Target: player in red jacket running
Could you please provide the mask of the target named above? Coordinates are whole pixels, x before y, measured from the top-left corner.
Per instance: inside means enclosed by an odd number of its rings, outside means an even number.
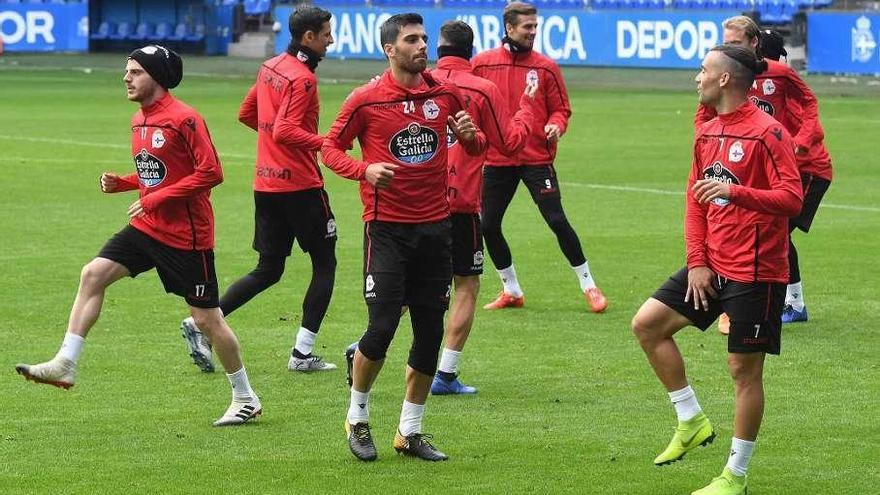
[[[448,167],[449,173],[448,197],[451,213],[454,296],[447,320],[446,341],[431,389],[432,395],[475,394],[477,388],[464,385],[457,378],[458,361],[473,324],[476,299],[479,291],[479,280],[483,270],[483,245],[481,233],[480,205],[483,165],[486,155],[471,156],[452,138],[448,143],[449,147]],[[474,34],[470,26],[462,21],[448,21],[441,27],[438,48],[439,59],[434,73],[452,80],[463,93],[468,111],[477,127],[481,129],[492,146],[509,155],[517,153],[523,148],[534,124],[534,114],[541,110],[534,98],[536,87],[530,84],[517,103],[517,112],[511,116],[506,102],[495,84],[488,80],[473,75],[469,59],[472,55]]]
[[[364,211],[364,295],[370,320],[354,354],[350,405],[345,424],[350,450],[359,460],[373,461],[378,456],[370,433],[368,403],[370,390],[382,366],[388,348],[399,323],[402,305],[408,305],[413,329],[413,340],[406,373],[407,388],[394,445],[397,452],[431,461],[447,460],[447,456],[431,445],[421,430],[424,407],[436,367],[443,331],[443,316],[449,301],[452,274],[449,208],[447,201],[447,142],[450,130],[469,154],[478,155],[485,149],[485,137],[477,131],[465,110],[465,99],[453,83],[425,71],[427,64],[427,40],[421,15],[411,13],[392,16],[381,25],[381,42],[391,67],[381,77],[351,92],[321,147],[323,163],[343,177],[359,181]],[[357,160],[345,154],[356,138],[361,145],[363,160]]]
[[[685,236],[688,265],[668,279],[639,310],[631,322],[633,330],[657,376],[668,391],[679,421],[671,443],[653,462],[660,466],[679,460],[693,448],[711,443],[716,436],[711,424],[702,411],[685,374],[684,363],[673,336],[690,324],[705,331],[723,311],[731,316],[731,328],[728,340],[728,366],[735,385],[735,408],[732,446],[726,467],[708,486],[693,493],[699,495],[734,495],[746,493],[746,472],[762,419],[764,400],[762,376],[765,353],[779,354],[784,290],[788,277],[788,218],[801,210],[802,192],[794,155],[794,143],[784,127],[749,101],[747,93],[755,78],[767,66],[751,51],[740,46],[720,45],[709,52],[696,79],[701,104],[714,108],[719,116],[700,126],[695,137],[693,160],[686,195]]]
[[[775,56],[768,60],[768,70],[757,76],[755,83],[749,92],[750,99],[763,110],[782,123],[793,137],[795,144],[795,152],[804,192],[804,202],[802,210],[788,222],[790,233],[797,229],[808,232],[823,196],[829,187],[833,176],[831,158],[824,144],[824,132],[818,117],[818,101],[810,89],[792,68],[778,60],[784,49],[781,36],[771,31],[762,34],[757,25],[751,18],[744,16],[735,16],[724,21],[723,42],[749,48],[761,56],[765,55],[764,43]],[[804,301],[797,251],[789,235],[789,255],[790,275],[782,319],[783,323],[807,321],[808,316]],[[699,125],[715,116],[713,110],[700,105],[695,118],[695,125]],[[729,321],[723,316],[719,321],[719,328],[724,334],[729,328]]]
[[[305,372],[331,370],[337,367],[312,353],[319,330],[332,296],[336,265],[335,248],[337,236],[335,220],[317,161],[317,153],[324,140],[317,134],[319,109],[317,78],[314,71],[332,41],[329,12],[313,6],[301,6],[288,19],[292,40],[286,52],[264,62],[253,85],[241,105],[239,120],[257,132],[257,154],[254,184],[255,228],[253,247],[260,255],[256,268],[232,284],[220,300],[220,308],[226,316],[280,280],[295,239],[303,251],[308,252],[312,266],[312,278],[302,303],[302,318],[287,364],[288,370]],[[195,363],[204,371],[213,371],[210,344],[188,317],[180,324]]]
[[[182,78],[182,61],[176,53],[162,46],[150,45],[133,51],[128,58],[124,79],[128,99],[142,105],[131,120],[131,149],[136,172],[123,177],[110,173],[101,174],[100,185],[105,194],[139,189],[139,198],[128,208],[131,223],[109,240],[95,258],[83,268],[77,295],[70,314],[67,331],[58,354],[50,361],[34,365],[18,364],[15,370],[29,379],[67,389],[74,385],[77,362],[88,333],[99,317],[106,288],[123,277],[137,275],[155,267],[167,292],[177,294],[185,299],[196,322],[212,338],[233,389],[232,405],[213,425],[220,426],[244,423],[261,413],[261,403],[251,388],[240,355],[237,338],[225,321],[219,307],[217,282],[214,265],[214,218],[209,198],[211,189],[223,181],[220,162],[203,119],[194,109],[174,98],[168,90],[177,86]]]
[[[480,53],[472,61],[474,74],[495,82],[507,101],[508,108],[516,108],[526,85],[537,85],[536,100],[539,104],[535,125],[523,149],[510,157],[503,151],[491,146],[485,163],[482,205],[482,226],[487,248],[503,283],[503,289],[495,301],[486,305],[486,309],[521,307],[524,303],[523,292],[518,282],[509,247],[502,233],[502,219],[521,181],[525,184],[545,221],[555,234],[562,251],[577,276],[581,291],[593,312],[603,312],[609,303],[594,281],[578,237],[568,220],[562,207],[560,189],[554,165],[558,142],[566,131],[571,110],[564,81],[558,65],[549,58],[532,50],[537,28],[537,10],[528,3],[512,2],[504,8],[505,36],[500,47]]]

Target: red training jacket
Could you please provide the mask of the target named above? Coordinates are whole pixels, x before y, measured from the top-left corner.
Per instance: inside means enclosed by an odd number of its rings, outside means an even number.
[[[466,108],[464,98],[456,86],[449,81],[426,72],[422,73],[423,83],[416,88],[406,88],[397,83],[390,70],[386,70],[380,78],[354,90],[345,101],[338,116],[327,135],[321,151],[324,164],[341,176],[360,181],[360,194],[364,206],[363,219],[407,223],[425,223],[439,221],[449,216],[449,207],[446,196],[447,188],[447,118]],[[365,171],[368,165],[382,162],[399,165],[389,188],[382,190],[376,188],[365,180]],[[475,140],[461,145],[470,153],[477,156],[486,149],[485,135],[479,131]],[[353,159],[346,154],[356,137],[362,149],[363,160]]]
[[[749,93],[749,99],[760,108],[780,122],[793,137],[795,145],[809,149],[806,155],[797,155],[796,159],[801,172],[818,176],[830,181],[832,177],[831,159],[824,144],[824,131],[818,118],[818,102],[814,94],[793,69],[784,63],[769,59],[765,59],[768,64],[768,70],[758,75]],[[700,105],[695,116],[695,128],[713,118],[716,114],[713,108]]]
[[[476,125],[483,131],[489,144],[506,155],[514,155],[522,149],[534,124],[534,113],[539,111],[534,99],[522,95],[517,107],[518,111],[511,117],[507,105],[496,85],[489,80],[473,75],[470,62],[462,57],[446,56],[438,59],[437,68],[432,72],[448,78],[462,91],[467,111]],[[450,133],[448,143],[449,150],[448,163],[448,197],[451,213],[480,213],[482,181],[482,168],[486,158],[486,152],[476,156],[469,155],[458,143],[455,135]]]
[[[706,266],[724,277],[741,282],[776,282],[787,283],[789,279],[788,252],[789,241],[788,218],[797,215],[801,208],[803,199],[801,182],[796,166],[792,139],[783,126],[748,100],[733,112],[718,116],[700,127],[695,137],[693,162],[686,193],[685,235],[688,268]],[[694,197],[691,188],[696,180],[711,179],[730,183],[729,199],[700,204]]]
[[[141,201],[145,214],[130,221],[131,225],[163,244],[182,250],[206,250],[214,247],[214,222],[209,190],[223,181],[221,165],[204,120],[197,111],[168,94],[149,106],[140,108],[132,118],[132,152],[136,173],[123,177],[115,192],[139,189]]]
[[[557,143],[548,142],[543,127],[548,124],[557,124],[563,134],[566,130],[571,113],[570,103],[562,74],[557,64],[551,59],[533,50],[513,53],[506,44],[494,49],[485,51],[474,57],[472,64],[475,75],[488,79],[496,84],[506,100],[508,109],[518,108],[520,99],[528,83],[537,83],[535,122],[525,147],[513,156],[509,156],[493,146],[489,150],[485,166],[543,165],[552,164],[556,155]]]
[[[297,56],[284,53],[264,62],[259,71],[256,82],[250,89],[240,107],[238,120],[257,131],[257,151],[254,190],[264,192],[290,192],[323,187],[324,183],[318,166],[316,154],[323,142],[323,138],[317,134],[319,111],[317,78],[307,65],[308,55],[300,51]]]

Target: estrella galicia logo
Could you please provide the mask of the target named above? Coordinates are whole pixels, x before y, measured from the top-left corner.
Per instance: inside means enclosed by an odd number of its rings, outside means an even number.
[[[708,179],[729,184],[740,184],[739,179],[719,161],[715,161],[711,166],[705,168],[703,172],[705,179]],[[725,206],[731,202],[727,199],[717,198],[712,201],[715,205],[722,207]]]
[[[760,99],[754,96],[750,96],[749,99],[759,108],[763,111],[771,116],[773,116],[775,112],[773,105],[769,102],[765,100]]]
[[[451,148],[455,146],[458,142],[457,136],[454,133],[449,127],[447,124],[447,148]]]
[[[418,123],[412,122],[404,129],[395,134],[389,143],[389,152],[399,161],[406,164],[418,164],[426,162],[433,158],[437,153],[439,145],[439,136],[433,129],[419,125]]]
[[[149,153],[146,149],[142,149],[139,153],[134,156],[135,165],[140,182],[147,187],[154,187],[160,184],[165,178],[167,174],[167,169],[165,164],[157,157]]]

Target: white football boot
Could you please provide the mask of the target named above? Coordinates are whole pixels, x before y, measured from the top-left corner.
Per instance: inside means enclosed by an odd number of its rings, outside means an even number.
[[[56,357],[51,360],[46,362],[33,365],[25,364],[17,364],[15,367],[17,373],[24,376],[27,380],[52,385],[66,390],[75,385],[76,365],[73,361],[60,357]]]
[[[289,371],[302,372],[327,371],[336,369],[337,365],[326,362],[319,356],[310,353],[310,354],[302,358],[300,358],[294,355],[292,349],[287,367]]]
[[[240,425],[262,414],[262,407],[258,398],[255,397],[249,400],[242,400],[234,399],[222,417],[212,423],[216,427],[223,426]]]
[[[212,347],[209,339],[196,325],[192,317],[187,317],[181,323],[181,332],[187,343],[194,363],[204,372],[209,373],[214,372],[214,365],[212,361]]]

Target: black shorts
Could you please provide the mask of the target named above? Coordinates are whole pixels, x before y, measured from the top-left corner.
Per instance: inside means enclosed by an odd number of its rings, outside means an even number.
[[[728,337],[728,353],[744,353],[763,352],[779,355],[781,347],[781,318],[786,290],[786,284],[771,282],[741,283],[718,276],[714,285],[719,297],[710,301],[708,311],[694,309],[693,303],[684,301],[687,289],[687,268],[683,268],[671,277],[651,296],[690,320],[694,326],[706,331],[723,312],[730,317],[730,333]]]
[[[302,191],[274,193],[254,191],[255,207],[255,229],[253,248],[262,255],[273,256],[289,256],[295,239],[304,252],[316,249],[334,250],[337,234],[335,218],[330,207],[328,197],[324,189],[311,189]]]
[[[447,309],[450,297],[452,273],[451,246],[451,225],[449,219],[433,223],[410,224],[376,221],[366,222],[364,233],[364,297],[367,304],[389,303],[414,306],[422,306]]]
[[[804,196],[803,206],[801,211],[797,217],[792,217],[789,221],[790,232],[797,228],[805,232],[809,232],[813,220],[822,199],[829,187],[831,182],[825,179],[809,174],[801,174]]]
[[[453,213],[450,218],[452,227],[452,258],[453,274],[457,276],[477,276],[483,273],[484,255],[483,251],[484,247],[481,232],[480,214]]]
[[[484,201],[492,202],[497,194],[499,198],[511,195],[521,181],[526,185],[534,202],[538,203],[545,199],[561,197],[557,175],[552,164],[546,165],[527,165],[484,167],[484,174],[483,193]]]
[[[155,267],[166,291],[183,297],[190,306],[209,309],[219,307],[219,296],[218,285],[215,271],[213,250],[198,251],[194,250],[181,250],[165,245],[133,227],[128,225],[109,240],[96,256],[116,262],[124,266],[130,272],[130,276],[134,277]]]

